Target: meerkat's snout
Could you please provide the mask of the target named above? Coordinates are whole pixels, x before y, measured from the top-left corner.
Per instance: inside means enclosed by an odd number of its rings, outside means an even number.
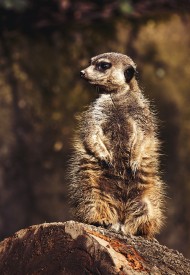
[[[80,77],[83,78],[85,77],[85,72],[86,71],[82,70],[80,72]]]

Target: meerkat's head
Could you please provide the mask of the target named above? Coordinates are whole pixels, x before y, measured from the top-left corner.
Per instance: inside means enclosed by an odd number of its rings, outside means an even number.
[[[81,77],[87,80],[90,84],[102,87],[105,91],[112,92],[116,91],[121,88],[125,87],[125,90],[129,90],[132,82],[137,81],[135,80],[136,72],[136,66],[132,59],[127,56],[123,54],[110,52],[111,53],[107,53],[101,54],[92,58],[89,66],[85,69],[80,72]]]

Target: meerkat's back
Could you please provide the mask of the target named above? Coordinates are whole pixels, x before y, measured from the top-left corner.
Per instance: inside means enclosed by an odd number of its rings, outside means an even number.
[[[163,222],[163,184],[159,176],[159,142],[157,138],[156,121],[154,115],[150,109],[149,102],[144,97],[138,86],[135,76],[136,72],[136,67],[133,61],[127,56],[116,53],[107,53],[92,58],[91,65],[81,72],[81,76],[93,85],[98,86],[99,90],[99,96],[97,100],[89,106],[88,110],[82,114],[79,125],[74,144],[74,153],[71,161],[70,170],[70,175],[71,179],[70,190],[71,201],[74,213],[77,219],[83,222],[104,226],[128,234],[152,236],[159,232]]]

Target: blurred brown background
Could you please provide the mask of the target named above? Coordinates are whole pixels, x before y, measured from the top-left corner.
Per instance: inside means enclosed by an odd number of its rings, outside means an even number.
[[[161,161],[163,177],[167,184],[167,218],[166,225],[159,238],[162,243],[181,252],[190,257],[190,106],[190,1],[165,0],[145,1],[87,1],[55,0],[50,1],[42,0],[38,1],[22,0],[0,0],[0,166],[0,239],[12,234],[17,230],[33,224],[71,219],[67,199],[67,181],[65,175],[70,153],[72,135],[76,125],[75,114],[79,112],[97,96],[95,91],[78,77],[80,70],[88,64],[89,58],[102,52],[113,51],[124,53],[132,57],[138,65],[140,76],[140,82],[146,96],[151,100],[157,111],[160,122],[160,137],[163,143]]]

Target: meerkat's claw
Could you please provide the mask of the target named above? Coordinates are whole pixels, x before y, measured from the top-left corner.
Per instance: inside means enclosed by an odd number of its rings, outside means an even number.
[[[98,227],[103,227],[107,229],[111,228],[112,227],[112,223],[110,223],[107,221],[103,220],[103,221],[96,222],[92,222],[91,224]]]
[[[111,162],[107,160],[102,160],[101,159],[100,164],[103,168],[113,168],[113,166]]]
[[[137,161],[133,161],[135,162],[131,162],[130,165],[132,177],[135,178],[138,170],[139,164]]]

